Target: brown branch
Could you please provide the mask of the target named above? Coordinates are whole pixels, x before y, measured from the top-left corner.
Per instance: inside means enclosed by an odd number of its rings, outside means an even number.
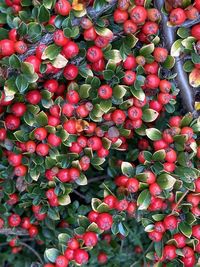
[[[174,69],[177,74],[178,74],[176,78],[175,78],[180,90],[180,94],[182,99],[182,102],[183,106],[187,112],[191,112],[192,113],[194,117],[198,117],[198,112],[194,109],[195,96],[193,87],[189,84],[188,77],[187,73],[184,71],[183,66],[183,61],[184,60],[179,57],[177,58],[176,59]],[[174,27],[168,27],[166,26],[168,21],[168,16],[162,12],[161,15],[161,23],[160,25],[164,40],[165,46],[169,51],[176,39],[176,28]],[[155,1],[157,0],[155,0],[154,3],[158,10],[161,10],[164,5],[164,0]]]
[[[104,176],[100,176],[92,178],[88,180],[88,184],[91,183],[99,181],[105,179],[109,178],[109,176],[107,175],[102,175]]]
[[[0,229],[0,234],[6,235],[7,236],[11,235],[24,236],[28,236],[28,232],[26,230],[13,228],[14,229],[10,228],[2,228],[4,229]]]
[[[41,264],[45,264],[44,263],[38,252],[26,243],[22,242],[19,242],[19,245],[23,246],[30,250],[37,258],[40,262]]]
[[[87,200],[87,198],[82,194],[78,191],[74,189],[72,193],[74,193],[80,197],[81,198],[85,200]]]

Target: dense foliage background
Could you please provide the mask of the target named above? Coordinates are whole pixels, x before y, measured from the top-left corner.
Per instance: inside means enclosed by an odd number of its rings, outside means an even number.
[[[199,89],[200,83],[200,0],[182,0],[173,1],[129,0],[98,0],[92,1],[42,0],[0,0],[0,84],[0,187],[0,267],[39,267],[96,266],[103,265],[108,267],[129,266],[184,266],[188,267],[199,266],[200,241],[200,173],[199,169],[200,149]]]

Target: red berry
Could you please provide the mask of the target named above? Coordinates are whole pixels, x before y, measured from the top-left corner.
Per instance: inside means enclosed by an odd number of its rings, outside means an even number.
[[[22,154],[18,154],[10,153],[10,155],[8,157],[8,161],[10,165],[15,166],[19,166],[21,164],[22,158]]]
[[[88,218],[90,222],[96,222],[96,220],[99,215],[98,213],[94,211],[90,211],[88,215]]]
[[[93,148],[91,149],[95,151],[101,149],[102,145],[102,143],[101,138],[94,136],[95,137],[90,137],[88,140],[87,145],[88,143],[88,147]]]
[[[105,84],[106,85],[101,85],[98,90],[98,94],[101,99],[106,99],[104,100],[109,99],[112,97],[112,89],[109,85]]]
[[[28,229],[29,235],[31,238],[32,238],[38,235],[38,228],[36,226],[32,226]]]
[[[24,217],[21,222],[21,226],[22,228],[27,230],[28,229],[31,227],[30,218],[28,217]]]
[[[157,23],[148,21],[148,22],[145,23],[142,28],[142,32],[146,35],[156,35],[158,31],[159,28]]]
[[[137,24],[141,24],[144,23],[147,17],[147,12],[145,8],[141,6],[136,6],[131,10],[130,15],[132,21]]]
[[[65,251],[64,256],[70,261],[74,259],[74,250],[67,248]]]
[[[126,189],[127,187],[128,192],[133,193],[137,192],[139,189],[139,183],[137,179],[135,178],[129,178],[126,184]]]
[[[69,174],[70,180],[74,181],[78,179],[80,176],[80,172],[77,168],[73,167],[69,169]]]
[[[136,79],[136,73],[130,70],[127,70],[125,73],[124,78],[123,76],[123,80],[124,84],[129,85],[133,85]]]
[[[37,90],[34,90],[27,92],[26,96],[26,100],[31,104],[36,105],[40,102],[42,98],[41,93]]]
[[[52,79],[48,80],[44,83],[43,87],[44,85],[44,89],[46,89],[51,92],[54,93],[57,91],[59,85],[57,81],[58,80]]]
[[[96,222],[97,224],[100,229],[106,231],[104,230],[109,230],[111,228],[113,221],[113,220],[111,215],[107,213],[102,213],[97,217]]]
[[[103,264],[107,263],[108,258],[106,253],[102,252],[101,251],[98,255],[98,262],[99,264]]]
[[[40,70],[40,68],[41,60],[39,59],[35,56],[30,56],[26,58],[25,61],[26,62],[30,63],[33,67],[34,70],[37,74]]]
[[[174,234],[173,239],[176,241],[177,245],[176,244],[177,248],[181,248],[185,247],[186,243],[186,239],[188,239],[181,233],[176,233],[178,234]]]
[[[157,89],[159,87],[160,81],[160,80],[158,76],[153,74],[148,74],[150,75],[147,75],[145,82],[145,86],[149,89]]]
[[[70,2],[69,2],[66,0],[58,0],[54,7],[57,14],[64,16],[68,16],[71,10],[71,6]]]
[[[63,74],[66,79],[70,81],[75,79],[78,75],[78,67],[72,64],[68,64],[64,69],[64,70]]]
[[[173,9],[170,13],[170,14],[169,18],[171,23],[175,25],[181,25],[184,21],[185,23],[186,18],[185,11],[181,8],[175,8],[177,9]]]
[[[68,42],[69,44],[69,39],[66,37],[65,36],[63,31],[61,30],[57,30],[54,32],[53,39],[55,44],[59,46],[63,46],[67,45]]]
[[[86,250],[80,249],[76,249],[74,252],[74,259],[76,263],[81,264],[86,264],[88,262],[89,258],[88,252],[84,251]]]
[[[23,165],[19,165],[14,168],[14,174],[17,176],[21,176],[19,177],[24,176],[25,176],[27,172],[27,167]]]
[[[160,242],[162,240],[163,234],[160,232],[158,232],[154,230],[154,231],[149,232],[148,234],[149,238],[155,242]]]
[[[128,18],[128,12],[124,10],[116,9],[113,14],[114,21],[117,23],[125,23],[125,22]]]
[[[177,228],[178,222],[177,218],[173,215],[170,215],[165,217],[163,223],[164,221],[164,225],[167,230],[175,230]]]
[[[137,120],[142,118],[142,109],[137,107],[132,106],[132,108],[131,106],[128,110],[128,115],[131,120]]]
[[[41,156],[46,156],[49,152],[49,148],[48,144],[44,144],[40,143],[42,144],[38,144],[36,148],[36,153]]]
[[[126,119],[126,115],[124,111],[117,109],[112,113],[111,117],[112,115],[112,119],[115,124],[120,124],[124,123],[125,119]]]
[[[99,47],[94,46],[90,47],[87,51],[87,55],[86,53],[87,60],[93,63],[97,62],[98,61],[103,58],[103,54],[102,50]]]
[[[49,144],[50,145],[54,147],[55,147],[59,146],[62,142],[62,139],[55,134],[51,133],[48,135],[47,141]]]
[[[10,114],[6,116],[5,121],[6,128],[10,130],[17,130],[15,129],[19,128],[20,124],[20,119],[14,115]]]
[[[104,198],[104,202],[108,205],[110,209],[113,209],[115,206],[117,199],[116,197],[112,195],[109,195]]]
[[[14,45],[14,47],[15,51],[19,54],[24,54],[27,50],[28,48],[25,42],[23,41],[17,41]]]
[[[68,260],[64,255],[60,255],[56,258],[55,265],[57,267],[67,267],[68,265]]]
[[[200,225],[194,225],[192,228],[192,235],[199,240],[200,240]]]
[[[164,151],[166,152],[165,160],[170,163],[174,163],[177,159],[177,155],[175,151],[176,150],[171,149],[173,148],[168,148]]]
[[[138,28],[136,23],[135,23],[131,20],[126,20],[123,24],[123,28],[125,33],[128,34],[134,34],[136,32]]]
[[[13,214],[9,216],[8,219],[8,223],[10,227],[15,227],[19,226],[21,222],[21,218],[20,217],[18,214]]]
[[[164,259],[171,261],[171,260],[175,259],[177,255],[176,254],[176,247],[172,245],[166,245],[165,247],[164,245],[163,255]]]
[[[149,187],[150,194],[153,196],[157,196],[161,194],[162,193],[162,189],[160,187],[157,183],[152,183]]]
[[[78,55],[79,51],[79,47],[78,46],[75,42],[71,41],[70,41],[63,47],[62,51],[64,55],[67,59],[70,59]]]
[[[97,239],[97,234],[93,232],[87,232],[83,235],[83,239],[85,246],[92,247],[93,247],[97,244],[98,238]]]
[[[7,39],[3,39],[5,40],[1,40],[0,43],[0,55],[4,57],[5,56],[10,56],[15,53],[14,46],[14,41]]]
[[[155,60],[160,63],[164,62],[167,58],[168,54],[168,50],[165,48],[160,47],[156,47],[154,50],[153,55]]]

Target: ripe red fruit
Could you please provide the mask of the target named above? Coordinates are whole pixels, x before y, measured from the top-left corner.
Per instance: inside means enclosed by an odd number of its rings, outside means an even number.
[[[97,35],[97,34],[94,27],[92,26],[89,28],[84,30],[84,39],[87,41],[94,41],[96,39]]]
[[[72,64],[68,64],[64,69],[63,74],[66,79],[72,81],[70,80],[74,80],[78,75],[78,67]]]
[[[70,181],[69,170],[67,169],[60,169],[57,175],[58,179],[62,182],[66,182]]]
[[[166,245],[165,247],[164,245],[163,255],[164,259],[169,260],[169,261],[175,259],[177,255],[176,254],[176,247],[172,245]]]
[[[135,178],[129,178],[126,184],[126,189],[127,187],[128,192],[133,193],[137,192],[139,189],[139,183],[137,179]]]
[[[94,247],[97,243],[98,241],[97,234],[93,232],[87,232],[83,235],[83,239],[85,246],[92,247]]]
[[[14,41],[7,39],[3,39],[5,40],[1,40],[0,43],[0,55],[4,57],[5,56],[10,56],[15,53],[14,46]]]
[[[158,9],[154,8],[151,8],[147,10],[147,15],[149,20],[154,22],[158,21],[161,17],[160,11]]]
[[[41,93],[37,90],[34,90],[27,92],[26,96],[26,100],[31,104],[36,105],[40,102],[42,98]]]
[[[101,149],[102,145],[102,141],[101,138],[94,136],[89,138],[87,143],[88,145],[88,147],[93,148],[91,149],[95,151]]]
[[[153,35],[157,34],[159,28],[157,23],[148,21],[148,22],[145,23],[142,28],[142,32],[146,35]]]
[[[19,177],[24,176],[25,176],[25,175],[27,172],[27,167],[23,165],[19,165],[14,168],[14,174],[17,176],[21,176]]]
[[[40,59],[41,59],[42,55],[44,51],[47,46],[44,44],[39,44],[41,45],[37,46],[35,53],[37,58]]]
[[[200,177],[198,177],[195,181],[195,192],[200,193]]]
[[[18,214],[13,214],[9,216],[8,219],[8,223],[10,227],[15,227],[19,226],[21,222],[21,218],[20,217]]]
[[[69,248],[73,250],[80,248],[79,247],[79,242],[76,240],[78,239],[72,238],[68,240],[67,244],[68,248]]]
[[[64,16],[68,16],[71,10],[71,6],[70,2],[69,2],[66,0],[58,0],[56,3],[54,9],[55,7],[55,12],[60,15]]]
[[[79,51],[79,47],[78,46],[75,42],[71,41],[70,41],[63,47],[62,51],[64,55],[67,59],[70,59],[78,55]]]
[[[113,221],[113,220],[111,215],[107,213],[102,213],[97,217],[96,222],[97,224],[100,229],[106,231],[104,230],[109,230],[111,228]]]
[[[48,80],[44,83],[44,89],[45,89],[53,93],[55,93],[57,90],[59,85],[57,81],[58,80],[52,79]]]
[[[153,55],[155,60],[160,63],[164,62],[167,58],[168,54],[168,50],[165,48],[160,47],[156,47],[154,50]]]
[[[124,62],[123,61],[123,65],[124,69],[131,70],[137,66],[136,60],[134,56],[132,55],[128,55]]]
[[[108,150],[103,147],[101,147],[97,152],[98,157],[103,158],[107,157],[109,154],[109,150]]]
[[[170,163],[174,163],[177,159],[177,155],[175,151],[176,150],[171,149],[173,148],[168,148],[164,151],[166,152],[165,160]]]
[[[196,0],[194,1],[194,5],[198,10],[199,12],[200,10],[200,0]]]
[[[106,99],[104,100],[109,99],[112,97],[112,89],[109,85],[105,84],[106,85],[101,85],[98,90],[98,94],[101,99]]]
[[[144,67],[145,73],[148,74],[157,74],[158,72],[159,66],[157,62],[155,60],[154,62],[145,64]]]
[[[55,44],[59,46],[65,46],[69,41],[70,40],[66,37],[65,36],[63,31],[61,30],[57,30],[54,32],[53,39]]]
[[[127,210],[128,206],[128,201],[125,199],[121,199],[123,200],[116,201],[115,206],[115,208],[119,211],[123,211]]]
[[[96,220],[99,215],[100,214],[95,211],[90,211],[88,215],[87,215],[90,222],[96,222]]]
[[[24,103],[16,102],[18,103],[14,103],[11,107],[11,111],[15,116],[19,117],[23,116],[23,115],[26,111],[27,108],[25,104]]]
[[[5,121],[6,128],[10,130],[17,130],[15,129],[19,128],[20,124],[20,119],[14,115],[10,114],[6,116]]]
[[[114,21],[117,23],[125,23],[125,22],[128,18],[128,12],[124,10],[116,9],[113,14]]]
[[[67,248],[64,253],[64,256],[70,261],[74,259],[74,250]]]
[[[171,89],[171,87],[172,87],[170,82],[166,80],[161,80],[159,86],[160,91],[164,93],[169,93]]]
[[[28,229],[31,227],[30,218],[28,217],[24,217],[21,222],[21,226],[22,228],[27,230]]]
[[[132,108],[131,106],[128,110],[128,115],[131,120],[137,120],[142,118],[142,109],[137,107],[132,106]]]
[[[146,171],[144,172],[146,176],[146,183],[151,184],[155,183],[156,179],[156,177],[154,173],[150,171]]]
[[[157,223],[156,221],[154,226],[156,231],[162,233],[164,233],[166,230],[163,222],[162,221],[158,221]]]
[[[123,28],[125,33],[128,34],[134,34],[137,30],[138,27],[137,26],[132,20],[126,20],[123,24]]]
[[[51,133],[48,135],[47,141],[51,146],[56,147],[60,145],[62,141],[62,139],[55,134]]]
[[[98,47],[97,46],[93,46],[88,49],[86,54],[87,60],[91,62],[92,63],[94,63],[98,61],[103,58],[103,54],[102,50]]]
[[[11,29],[8,34],[9,35],[9,39],[15,42],[16,42],[18,38],[17,33],[17,29]]]
[[[178,234],[174,234],[173,239],[175,239],[175,240],[177,244],[177,246],[176,244],[177,248],[182,248],[186,246],[186,242],[187,238],[181,233],[176,233]]]
[[[116,109],[112,114],[111,116],[114,123],[118,125],[119,124],[125,123],[124,122],[126,118],[126,116],[125,112],[119,109]]]
[[[184,265],[184,267],[194,267],[195,266],[196,260],[195,256],[191,256],[193,257],[184,257],[183,256],[182,261]]]
[[[147,12],[145,8],[141,6],[136,6],[131,10],[130,15],[132,21],[137,24],[141,24],[144,23],[147,18]]]
[[[70,134],[75,134],[77,132],[76,127],[76,121],[73,119],[67,121],[63,124],[63,128]]]
[[[45,267],[55,267],[55,265],[50,263],[48,263],[43,266]]]
[[[30,238],[31,237],[32,238],[38,235],[38,228],[37,227],[32,225],[28,230]]]
[[[48,144],[44,144],[40,143],[42,144],[38,144],[36,148],[36,153],[41,156],[46,156],[49,152],[49,148]]]
[[[5,129],[4,128],[0,128],[0,141],[4,141],[6,138],[7,134]]]
[[[153,144],[155,151],[168,148],[168,144],[162,139],[160,140],[154,141]]]
[[[149,188],[150,194],[153,196],[157,196],[161,194],[162,193],[162,189],[160,187],[157,183],[154,183],[150,185]]]
[[[129,85],[133,85],[136,79],[136,73],[134,71],[128,70],[125,72],[124,78],[123,76],[123,80],[124,84]]]
[[[77,168],[73,167],[69,169],[69,174],[70,180],[74,181],[80,177],[80,172]]]
[[[41,127],[36,129],[35,128],[34,135],[35,139],[39,140],[40,141],[44,140],[47,136],[47,130],[45,128]]]
[[[15,166],[17,166],[21,164],[22,158],[22,154],[18,154],[10,153],[8,157],[8,161],[10,165]]]
[[[153,74],[148,74],[150,75],[147,75],[145,82],[145,84],[146,88],[151,89],[157,89],[159,87],[160,81],[159,77],[158,76]]]
[[[165,228],[168,230],[175,230],[177,227],[178,223],[178,219],[173,215],[168,215],[170,216],[166,216],[163,221],[164,223]]]
[[[198,25],[193,26],[191,30],[191,35],[199,41],[200,39],[200,24],[196,24]]]
[[[185,23],[186,17],[185,11],[181,8],[175,8],[177,9],[172,9],[171,13],[170,11],[170,17],[169,15],[170,22],[174,25],[181,25],[184,21]]]
[[[199,17],[199,12],[197,8],[192,5],[188,6],[185,10],[185,13],[188,19],[193,20],[197,19],[198,15]]]
[[[104,198],[104,202],[108,205],[110,209],[113,209],[115,206],[117,199],[116,197],[112,195],[109,195]]]
[[[101,264],[105,264],[107,262],[108,258],[106,253],[102,252],[101,251],[98,255],[97,260],[98,258],[98,263]]]
[[[181,130],[181,134],[183,134],[187,135],[188,139],[192,138],[194,133],[192,128],[190,127],[183,127]]]
[[[41,60],[39,59],[35,56],[30,56],[26,58],[25,61],[26,62],[30,63],[33,67],[34,70],[37,74],[40,70],[40,68]]]
[[[74,261],[75,259],[76,263],[81,264],[86,264],[88,262],[89,258],[88,252],[82,249],[76,249],[74,252]]]
[[[36,148],[36,143],[35,142],[30,140],[31,141],[26,142],[26,151],[30,153],[34,153]]]
[[[152,231],[148,233],[148,237],[155,242],[160,242],[162,240],[163,234],[160,232],[158,232],[154,230],[155,231]]]
[[[199,240],[200,240],[200,225],[194,225],[192,228],[192,235]]]
[[[55,265],[57,267],[67,267],[68,265],[68,260],[64,255],[60,255],[56,258]]]
[[[25,42],[23,41],[17,41],[14,45],[14,47],[15,51],[19,54],[24,54],[27,50],[28,48]]]

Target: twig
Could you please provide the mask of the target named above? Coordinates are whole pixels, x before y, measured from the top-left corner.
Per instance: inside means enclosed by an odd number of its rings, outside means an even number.
[[[19,244],[27,248],[37,257],[41,264],[44,264],[43,261],[38,252],[26,243],[22,242],[19,242]]]
[[[109,178],[109,176],[107,175],[102,175],[104,176],[100,176],[92,178],[88,180],[88,183],[92,183],[98,181]]]
[[[76,190],[74,189],[72,193],[74,193],[80,197],[85,200],[87,200],[87,198],[82,194]]]
[[[175,210],[176,212],[176,210],[179,206],[180,204],[186,196],[188,194],[189,190],[186,190],[179,200],[178,201],[172,210],[171,215]]]
[[[26,230],[20,229],[21,230],[17,229],[7,228],[2,228],[4,229],[0,229],[0,234],[7,235],[5,236],[11,235],[24,236],[28,236],[28,232]]]
[[[200,17],[196,18],[198,19],[192,20],[188,20],[181,25],[181,27],[188,28],[189,28],[200,22]]]
[[[183,105],[187,111],[192,113],[194,117],[198,117],[198,112],[195,110],[194,105],[194,91],[193,87],[189,84],[188,80],[188,76],[186,72],[184,71],[183,66],[183,60],[178,57],[176,60],[175,65],[174,67],[177,74],[176,81],[180,89],[180,94],[182,99]],[[174,27],[166,27],[168,20],[168,19],[167,15],[162,12],[161,15],[162,16],[161,21],[161,25],[160,25],[162,30],[165,43],[165,47],[166,46],[168,50],[170,50],[173,44],[176,39],[176,28]],[[157,0],[155,0],[154,3],[156,7],[160,10],[161,10],[164,5],[164,0],[155,1]]]
[[[142,261],[143,256],[141,256],[139,260],[132,264],[130,267],[139,266],[136,264],[140,263],[141,259]],[[153,245],[153,242],[150,243],[150,244],[143,254],[144,255],[150,250]]]

